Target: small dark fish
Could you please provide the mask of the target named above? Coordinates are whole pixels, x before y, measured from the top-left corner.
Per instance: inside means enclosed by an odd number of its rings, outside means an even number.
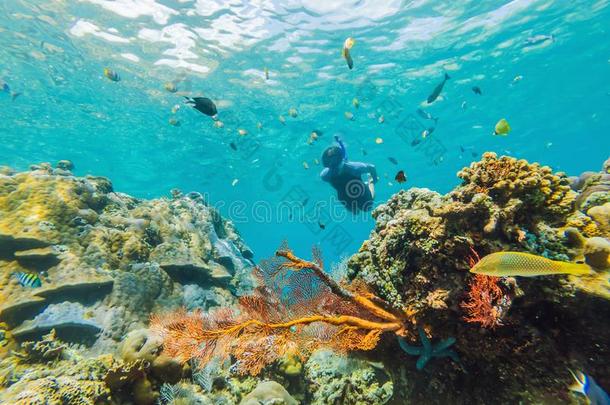
[[[105,77],[114,82],[117,82],[121,80],[119,74],[111,69],[107,67],[105,69],[104,67],[103,73]]]
[[[460,149],[461,153],[464,153],[465,151],[464,147],[460,145]]]
[[[475,86],[473,88],[472,86],[472,90],[475,94],[479,95],[482,95],[482,92],[480,88],[481,87]]]
[[[428,105],[429,104],[435,101],[438,97],[442,91],[446,81],[450,79],[450,77],[446,72],[443,81],[436,86],[432,93],[428,96],[427,101]]]
[[[315,133],[318,137],[323,135],[323,131],[316,129],[312,130],[312,133]]]
[[[12,100],[14,101],[21,93],[15,92],[13,92],[8,84],[4,80],[0,79],[0,91],[5,93],[10,94]]]
[[[237,148],[237,147],[235,143],[233,142],[231,142],[230,145],[231,149],[235,150],[236,152]]]
[[[419,144],[420,142],[421,144],[421,140],[420,138],[416,138],[411,142],[411,146],[415,146]]]
[[[38,275],[31,273],[18,272],[13,275],[18,279],[19,284],[24,287],[29,287],[36,288],[41,287],[42,283]]]
[[[306,206],[309,200],[309,198],[306,198],[302,201],[302,205],[303,207]]]
[[[212,100],[208,98],[204,97],[198,97],[190,98],[185,96],[188,105],[199,111],[204,114],[212,117],[218,114],[216,106]]]
[[[400,184],[405,183],[407,180],[406,176],[403,170],[399,170],[395,176],[395,181]]]
[[[318,222],[319,227],[323,230],[326,228],[326,225],[320,222]]]
[[[362,147],[361,151],[364,156],[366,156],[368,154],[366,150],[363,148]]]
[[[471,156],[474,158],[478,157],[478,154],[477,153],[473,151],[472,153],[471,151]]]
[[[398,163],[398,162],[395,158],[391,157],[388,157],[388,160],[395,165],[399,164]]]
[[[422,109],[417,109],[417,112],[419,116],[425,119],[432,120],[436,123],[435,124],[438,122],[438,117],[435,117],[430,113]]]

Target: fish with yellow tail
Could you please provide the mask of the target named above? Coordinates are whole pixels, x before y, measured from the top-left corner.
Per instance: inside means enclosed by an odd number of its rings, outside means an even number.
[[[344,41],[344,44],[342,50],[342,57],[345,59],[349,69],[351,70],[353,67],[353,60],[351,56],[350,51],[354,44],[355,44],[355,40],[353,38],[349,37]]]
[[[530,277],[560,274],[565,274],[579,276],[595,274],[594,270],[589,265],[582,263],[574,263],[550,260],[544,257],[522,252],[497,252],[486,256],[476,263],[470,270],[471,273],[500,277],[510,277],[515,276]]]

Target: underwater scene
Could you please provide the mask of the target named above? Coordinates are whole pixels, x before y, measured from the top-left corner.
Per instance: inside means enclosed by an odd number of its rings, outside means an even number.
[[[189,405],[574,404],[610,405],[610,0],[332,0],[2,0],[0,8],[0,405]]]

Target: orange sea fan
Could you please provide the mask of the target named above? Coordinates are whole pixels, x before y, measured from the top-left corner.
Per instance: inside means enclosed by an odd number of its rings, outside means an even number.
[[[234,368],[238,373],[256,375],[267,365],[288,353],[295,353],[304,358],[319,347],[329,347],[338,351],[371,350],[376,346],[382,333],[391,332],[401,335],[407,334],[407,325],[413,325],[407,314],[391,309],[387,303],[370,293],[361,285],[353,289],[339,285],[323,271],[320,251],[314,250],[314,262],[309,262],[298,258],[284,245],[273,258],[262,262],[254,273],[260,284],[251,295],[240,298],[237,308],[219,308],[206,313],[199,311],[188,313],[183,310],[168,314],[153,316],[151,326],[164,340],[164,349],[167,354],[184,362],[194,359],[202,366],[214,357],[235,359]]]

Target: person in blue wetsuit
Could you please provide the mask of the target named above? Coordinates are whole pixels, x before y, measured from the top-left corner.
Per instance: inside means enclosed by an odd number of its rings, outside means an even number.
[[[374,197],[374,185],[377,181],[377,175],[375,166],[371,164],[360,162],[354,162],[348,161],[346,147],[338,135],[334,137],[338,145],[329,147],[323,152],[322,161],[324,168],[320,174],[321,179],[329,183],[337,192],[337,196],[340,202],[350,211],[354,213],[361,211],[368,211],[372,209]],[[366,185],[362,178],[364,174],[369,174],[369,178]]]

